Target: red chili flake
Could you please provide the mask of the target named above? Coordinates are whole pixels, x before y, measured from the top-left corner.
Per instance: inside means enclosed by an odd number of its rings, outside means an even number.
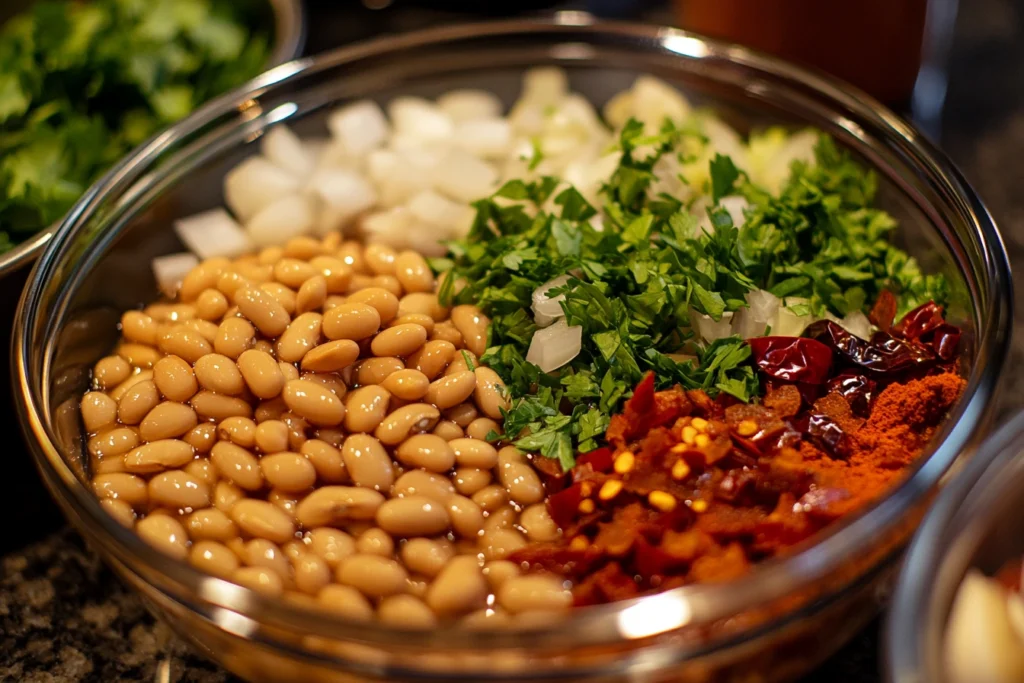
[[[583,498],[581,490],[583,484],[577,483],[549,497],[548,502],[548,509],[553,521],[560,527],[564,529],[574,520],[578,512],[578,507]]]
[[[869,320],[877,327],[884,332],[889,332],[893,324],[897,310],[897,301],[895,295],[888,290],[882,290],[869,315]]]
[[[699,558],[694,562],[689,576],[695,581],[701,581],[710,583],[730,581],[743,575],[749,569],[750,563],[740,545],[732,542],[721,555],[705,555]]]
[[[634,561],[639,574],[644,577],[662,576],[672,564],[672,558],[658,547],[649,543],[645,538],[641,537],[636,540],[634,551]]]
[[[829,521],[836,519],[846,512],[845,502],[850,499],[851,495],[846,489],[825,487],[812,488],[797,501],[798,509],[811,517]]]
[[[576,460],[577,466],[584,465],[590,465],[594,471],[606,473],[611,471],[614,463],[614,452],[612,448],[608,447],[601,447],[578,456]]]

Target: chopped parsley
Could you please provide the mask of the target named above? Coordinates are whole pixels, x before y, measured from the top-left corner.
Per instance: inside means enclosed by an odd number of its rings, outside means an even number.
[[[96,0],[86,3],[63,0],[35,2],[28,11],[7,21],[0,31],[0,254],[60,218],[87,187],[115,161],[169,123],[184,117],[201,103],[251,78],[265,68],[269,53],[269,30],[251,30],[249,26],[270,26],[267,2],[212,0]]]
[[[728,312],[744,308],[748,291],[761,288],[781,297],[802,297],[806,313],[842,315],[867,309],[883,288],[896,291],[905,310],[926,299],[945,300],[946,286],[941,277],[922,275],[915,261],[886,240],[896,223],[887,213],[872,207],[877,180],[825,137],[819,139],[813,164],[794,162],[789,181],[776,196],[752,183],[730,158],[719,154],[710,159],[706,182],[685,198],[652,192],[660,161],[674,154],[684,164],[693,156],[683,153],[706,142],[697,130],[666,123],[656,136],[645,135],[642,123],[630,120],[619,134],[620,163],[602,190],[600,210],[556,178],[508,182],[491,197],[475,202],[476,218],[466,239],[449,244],[449,259],[435,264],[454,270],[440,294],[443,303],[475,303],[492,318],[488,349],[480,360],[501,375],[512,400],[503,425],[518,447],[559,460],[568,470],[576,454],[599,446],[610,419],[646,372],[654,370],[660,388],[677,384],[713,395],[724,392],[748,403],[761,392],[747,342],[736,336],[699,344],[693,333],[691,317],[697,313],[718,322]],[[582,349],[576,358],[551,374],[524,360],[537,327],[531,308],[532,294],[539,286],[565,274],[569,280],[547,292],[549,297],[565,296],[561,304],[567,325],[583,327]],[[741,226],[719,201],[728,196],[743,196],[749,203]],[[450,287],[459,277],[467,284],[456,295]],[[702,207],[708,220],[697,218]]]

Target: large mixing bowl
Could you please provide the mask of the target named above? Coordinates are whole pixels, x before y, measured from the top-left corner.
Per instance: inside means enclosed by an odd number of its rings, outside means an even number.
[[[991,576],[1008,562],[1019,560],[1024,554],[1024,515],[1021,511],[1021,500],[1024,495],[1024,413],[1020,413],[979,448],[978,456],[954,483],[944,490],[927,516],[908,551],[887,625],[885,645],[887,678],[890,683],[947,683],[946,634],[957,590],[969,570],[975,568]]]
[[[520,21],[449,27],[375,41],[281,66],[192,116],[128,158],[82,198],[40,259],[21,304],[13,351],[22,414],[43,478],[71,520],[106,559],[181,636],[229,669],[251,680],[491,680],[770,681],[792,679],[824,659],[875,614],[895,561],[941,480],[980,437],[1007,350],[1011,296],[1007,261],[998,233],[981,203],[944,156],[900,119],[852,88],[740,48],[670,29],[595,23],[588,15],[572,12],[544,21]],[[93,363],[114,345],[120,313],[158,296],[148,264],[152,257],[183,249],[171,228],[171,218],[221,205],[221,179],[228,168],[257,151],[256,141],[268,128],[286,121],[303,134],[323,135],[327,110],[342,101],[368,96],[384,102],[398,93],[433,96],[456,87],[485,87],[511,103],[525,67],[555,63],[567,69],[573,87],[600,105],[643,72],[668,80],[697,102],[714,106],[740,130],[769,123],[819,126],[878,171],[882,204],[901,220],[900,240],[929,270],[946,273],[955,290],[948,318],[965,330],[963,368],[969,386],[927,455],[906,481],[880,502],[788,558],[767,563],[745,578],[725,585],[697,585],[638,600],[580,610],[565,620],[521,631],[477,632],[448,627],[421,633],[350,621],[265,598],[163,556],[104,513],[87,486],[77,405]]]

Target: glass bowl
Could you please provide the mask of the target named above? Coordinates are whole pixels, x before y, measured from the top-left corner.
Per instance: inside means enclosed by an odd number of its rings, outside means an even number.
[[[208,106],[136,151],[87,192],[66,219],[37,265],[21,302],[14,339],[14,365],[21,416],[44,480],[67,515],[106,560],[183,638],[226,668],[250,680],[529,681],[770,681],[791,680],[823,660],[876,614],[895,561],[940,481],[982,434],[1009,341],[1009,270],[998,232],[979,200],[944,156],[904,122],[863,94],[842,84],[752,52],[673,29],[596,22],[587,14],[566,11],[551,18],[454,26],[381,39],[280,66]],[[286,121],[301,134],[323,134],[326,111],[339,102],[367,96],[383,101],[397,94],[433,96],[455,87],[483,87],[512,102],[524,68],[554,63],[567,69],[572,87],[600,105],[645,72],[672,82],[698,103],[713,105],[740,130],[771,123],[821,127],[879,172],[881,203],[904,223],[899,237],[926,269],[947,273],[955,290],[948,318],[963,328],[966,392],[927,457],[889,496],[788,557],[765,564],[746,577],[728,584],[691,586],[637,600],[578,610],[563,620],[513,631],[482,632],[450,627],[420,633],[356,622],[266,598],[166,558],[104,513],[87,485],[77,404],[93,363],[114,345],[120,313],[157,297],[149,260],[182,249],[171,228],[171,218],[220,205],[224,171],[258,149],[254,142],[271,126]]]
[[[1024,491],[1024,413],[1019,413],[980,447],[976,457],[937,499],[908,550],[887,624],[885,642],[887,680],[891,683],[942,683],[947,680],[944,653],[944,641],[954,600],[968,570],[975,568],[992,577],[1005,563],[1024,557],[1024,516],[1019,508]]]

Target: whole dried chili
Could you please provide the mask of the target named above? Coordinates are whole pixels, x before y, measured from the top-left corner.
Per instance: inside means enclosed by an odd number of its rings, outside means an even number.
[[[562,491],[549,491],[548,509],[564,534],[555,542],[530,544],[512,554],[509,559],[571,578],[577,604],[600,603],[694,582],[731,580],[747,571],[756,562],[785,553],[833,521],[857,510],[885,493],[923,451],[966,385],[947,361],[955,357],[955,327],[933,321],[933,312],[920,311],[870,340],[848,339],[844,329],[821,323],[809,333],[825,340],[781,338],[751,341],[755,363],[770,380],[763,404],[714,401],[701,391],[654,391],[654,376],[646,376],[620,414],[613,417],[606,435],[608,446],[580,456]],[[942,336],[954,349],[939,354],[935,340]]]

